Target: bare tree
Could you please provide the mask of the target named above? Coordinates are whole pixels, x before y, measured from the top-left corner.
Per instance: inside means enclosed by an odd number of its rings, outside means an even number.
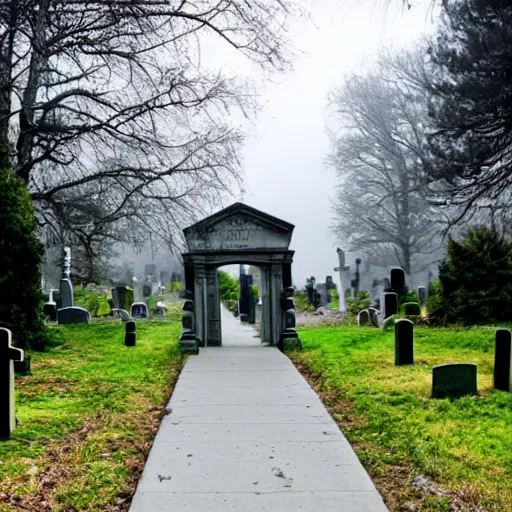
[[[425,136],[425,125],[428,121],[427,106],[422,96],[422,90],[412,81],[398,79],[396,67],[404,74],[410,71],[415,59],[421,59],[421,52],[406,56],[383,56],[373,72],[363,76],[351,75],[340,88],[331,93],[330,102],[333,122],[331,126],[332,150],[329,160],[337,171],[339,182],[333,206],[335,217],[334,232],[349,250],[365,251],[375,262],[399,264],[408,273],[420,270],[419,265],[433,260],[432,254],[438,250],[439,218],[437,213],[428,203],[424,194]]]
[[[239,183],[240,165],[238,154],[243,135],[226,121],[234,110],[246,113],[253,105],[245,86],[201,66],[201,48],[205,39],[215,37],[264,67],[280,68],[286,65],[287,44],[284,36],[287,17],[295,11],[290,1],[200,0],[196,2],[152,0],[12,0],[0,4],[0,151],[8,151],[15,170],[25,181],[38,208],[39,217],[56,231],[62,227],[62,204],[73,205],[84,193],[100,195],[104,206],[96,211],[113,220],[125,209],[131,218],[133,206],[148,208],[140,220],[145,223],[151,211],[167,228],[199,215],[201,207],[215,204]],[[174,232],[169,239],[177,239]]]

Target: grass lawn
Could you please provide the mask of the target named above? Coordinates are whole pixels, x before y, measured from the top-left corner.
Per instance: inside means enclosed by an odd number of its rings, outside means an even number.
[[[299,329],[304,348],[302,353],[292,353],[290,357],[311,382],[351,443],[391,510],[481,510],[512,511],[512,393],[492,390],[494,347],[494,331],[487,328],[453,329],[416,327],[414,347],[415,366],[394,366],[394,333],[372,328],[343,327],[331,328]],[[462,398],[454,401],[447,399],[431,399],[431,372],[434,365],[449,362],[468,362],[477,364],[479,396]]]
[[[0,441],[0,511],[126,511],[166,403],[184,362],[176,342],[180,329],[180,323],[137,323],[137,347],[124,347],[124,327],[118,323],[101,323],[58,327],[67,341],[62,345],[48,349],[46,353],[32,353],[32,376],[16,378],[16,414],[18,425],[9,441]]]

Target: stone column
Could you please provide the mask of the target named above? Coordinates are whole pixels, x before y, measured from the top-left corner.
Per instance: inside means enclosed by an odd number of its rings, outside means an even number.
[[[60,281],[59,288],[60,306],[61,308],[72,307],[74,304],[73,292],[73,288],[70,277],[70,273],[71,251],[69,247],[64,247],[63,252],[63,262],[62,277]]]
[[[268,266],[262,266],[260,269],[260,293],[262,300],[262,305],[260,331],[261,342],[271,343],[270,332],[270,319],[271,315],[270,308],[269,279],[269,270]]]
[[[216,267],[209,267],[206,269],[207,291],[207,317],[208,321],[207,332],[207,336],[208,346],[221,346],[221,321],[220,298],[218,283],[218,275]]]
[[[205,265],[196,265],[195,271],[194,292],[195,319],[196,323],[196,334],[200,348],[206,346],[207,342],[207,293],[206,270]]]
[[[271,315],[270,313],[271,321],[271,345],[278,345],[280,340],[281,332],[283,331],[284,327],[283,317],[281,313],[282,274],[282,264],[276,263],[272,263],[270,271],[270,301]]]
[[[283,277],[283,289],[287,288],[292,287],[292,272],[291,265],[293,264],[286,262],[288,263],[283,263],[282,267]]]

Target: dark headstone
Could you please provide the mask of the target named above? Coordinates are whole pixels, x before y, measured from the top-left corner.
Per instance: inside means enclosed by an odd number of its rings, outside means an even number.
[[[316,281],[315,277],[311,276],[310,278],[306,279],[306,289],[308,301],[311,305],[315,303]]]
[[[186,291],[184,295],[189,298],[186,300],[183,306],[182,319],[182,331],[179,343],[181,353],[195,354],[199,354],[199,347],[195,331],[194,301],[190,299],[194,294],[190,291]]]
[[[74,306],[63,308],[58,310],[57,315],[57,320],[59,324],[89,323],[91,318],[90,312],[81,307]]]
[[[391,287],[400,297],[406,295],[405,277],[405,273],[403,269],[399,268],[392,268],[390,275],[391,279],[390,280]]]
[[[370,311],[367,309],[363,309],[358,313],[357,318],[357,322],[358,326],[363,326],[372,324],[371,319]]]
[[[395,365],[403,365],[414,364],[413,355],[413,324],[410,320],[404,319],[400,319],[395,322]]]
[[[13,362],[14,366],[14,370],[16,374],[24,376],[32,375],[31,368],[31,356],[26,355],[22,361],[15,361]]]
[[[398,297],[397,293],[393,292],[384,292],[382,296],[382,301],[381,308],[383,312],[381,316],[382,320],[384,320],[389,317],[397,314],[398,310]]]
[[[404,314],[408,316],[419,316],[421,313],[420,307],[418,303],[412,302],[407,303],[403,304],[404,310]]]
[[[144,283],[142,289],[143,297],[150,297],[151,295],[152,288],[151,283]]]
[[[325,281],[327,289],[330,290],[336,289],[336,285],[333,280],[333,277],[331,276],[326,276],[326,281]]]
[[[135,346],[136,344],[136,326],[135,322],[131,321],[127,321],[125,325],[125,346]]]
[[[281,308],[284,312],[285,324],[285,328],[281,334],[278,347],[283,351],[298,350],[302,350],[302,344],[295,329],[296,325],[296,319],[294,301],[293,299],[294,291],[293,287],[289,286],[284,289],[281,299]]]
[[[15,427],[14,392],[14,372],[13,361],[23,361],[24,357],[24,352],[20,349],[12,346],[12,335],[9,329],[0,328],[0,439],[8,439]]]
[[[377,309],[373,308],[368,308],[368,310],[370,314],[370,320],[372,325],[376,327],[379,327],[380,325],[380,319],[379,312]]]
[[[135,346],[136,344],[136,333],[134,332],[126,332],[125,335],[125,346]]]
[[[495,344],[494,377],[494,388],[499,390],[508,391],[512,391],[512,359],[511,332],[506,329],[498,329],[496,333]]]
[[[477,395],[477,365],[468,363],[453,363],[435,366],[433,369],[432,394],[432,398],[456,398],[467,395]]]
[[[427,290],[425,286],[418,286],[417,288],[417,292],[418,300],[421,305],[425,305],[427,300]]]
[[[49,303],[51,302],[48,302],[43,305],[43,314],[46,319],[50,321],[56,321],[57,319],[57,306],[55,302]]]

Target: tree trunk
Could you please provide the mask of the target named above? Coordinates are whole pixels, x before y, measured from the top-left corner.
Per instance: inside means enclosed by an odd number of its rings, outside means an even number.
[[[48,59],[46,44],[47,23],[49,0],[40,0],[39,9],[35,16],[35,24],[33,32],[32,52],[29,69],[29,75],[26,87],[24,91],[21,103],[20,122],[20,132],[17,144],[18,159],[16,171],[19,176],[28,184],[30,178],[31,164],[34,145],[35,106],[37,99],[37,95],[43,71],[47,65]]]
[[[11,5],[10,10],[9,25],[9,35],[5,38],[3,46],[0,46],[0,167],[6,168],[11,166],[11,161],[12,149],[9,137],[9,131],[12,101],[12,77],[13,55],[13,49],[16,30],[17,16],[17,11],[15,6]]]

